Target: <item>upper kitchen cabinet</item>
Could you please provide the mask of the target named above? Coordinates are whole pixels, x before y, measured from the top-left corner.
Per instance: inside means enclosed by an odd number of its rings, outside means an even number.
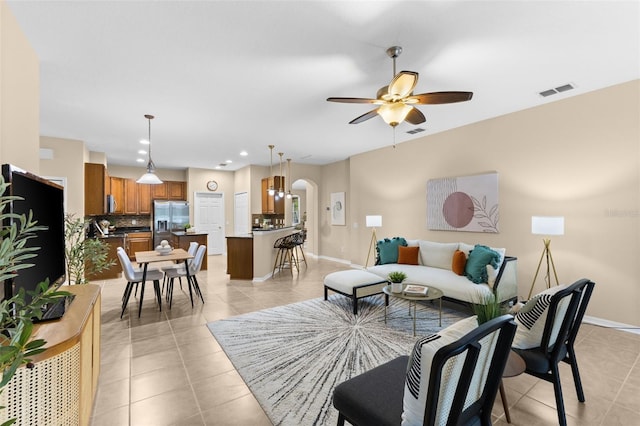
[[[136,184],[137,188],[137,198],[138,214],[145,215],[150,215],[152,208],[152,200],[151,196],[152,188],[153,187],[158,185]]]
[[[186,182],[170,181],[166,181],[167,185],[168,199],[171,200],[186,200]]]
[[[118,214],[123,214],[125,206],[125,180],[127,179],[116,177],[109,177],[110,185],[110,194],[113,198],[114,202],[114,207],[111,213]]]
[[[186,186],[186,182],[178,181],[165,181],[161,184],[151,185],[151,200],[186,200],[187,193]]]
[[[278,191],[285,188],[285,178],[282,176],[273,176],[275,177],[263,178],[261,183],[262,193],[262,214],[284,214],[285,209],[284,204],[284,198],[277,196]],[[276,195],[269,195],[267,190],[271,187],[275,189]]]
[[[106,196],[108,192],[107,188],[108,184],[108,180],[106,168],[103,164],[85,163],[84,167],[85,181],[84,191],[85,215],[103,215],[106,211]]]
[[[138,194],[137,187],[138,185],[135,180],[131,179],[124,179],[124,204],[123,213],[129,215],[134,215],[138,214]]]

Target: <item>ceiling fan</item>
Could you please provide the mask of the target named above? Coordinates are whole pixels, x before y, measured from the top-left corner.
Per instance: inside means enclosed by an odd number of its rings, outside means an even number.
[[[442,104],[461,102],[471,100],[473,92],[455,91],[434,92],[412,95],[418,80],[418,73],[411,71],[402,71],[396,74],[396,59],[402,52],[402,46],[391,46],[386,51],[387,55],[393,59],[393,78],[389,85],[379,89],[375,99],[346,97],[329,97],[326,101],[345,103],[362,103],[379,105],[377,108],[362,115],[349,122],[349,124],[358,124],[374,117],[379,114],[386,123],[393,127],[405,120],[414,125],[422,123],[426,120],[424,114],[413,105]]]

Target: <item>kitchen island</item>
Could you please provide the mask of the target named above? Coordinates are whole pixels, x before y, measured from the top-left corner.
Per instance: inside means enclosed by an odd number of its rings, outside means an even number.
[[[208,234],[209,233],[176,231],[171,231],[171,243],[172,247],[177,248],[181,248],[188,252],[190,242],[195,242],[201,245],[207,245]],[[206,252],[201,265],[201,270],[207,270],[207,254]]]
[[[264,281],[270,278],[272,273],[277,251],[274,247],[275,240],[300,231],[291,226],[290,227],[278,228],[267,230],[255,230],[250,234],[246,234],[227,236],[227,271],[231,279],[243,279],[257,281]]]

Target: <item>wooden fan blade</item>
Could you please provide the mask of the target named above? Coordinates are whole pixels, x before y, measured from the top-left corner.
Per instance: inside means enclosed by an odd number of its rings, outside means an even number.
[[[473,96],[473,92],[453,91],[447,91],[445,92],[438,92],[426,93],[410,96],[406,99],[406,103],[413,104],[443,104],[461,102],[470,100]]]
[[[363,98],[341,97],[330,97],[326,100],[331,102],[348,103],[368,103],[370,104],[375,103],[379,103],[379,100],[375,99]]]
[[[388,96],[394,100],[405,98],[411,94],[417,83],[418,79],[418,73],[411,71],[402,71],[396,75],[388,86]],[[383,99],[390,100],[388,99],[383,96]]]
[[[405,121],[415,125],[420,124],[426,121],[426,119],[423,113],[419,110],[417,108],[413,107],[411,111],[406,115]]]
[[[375,109],[370,111],[360,116],[349,122],[349,124],[358,124],[365,121],[370,119],[378,115],[378,108]]]

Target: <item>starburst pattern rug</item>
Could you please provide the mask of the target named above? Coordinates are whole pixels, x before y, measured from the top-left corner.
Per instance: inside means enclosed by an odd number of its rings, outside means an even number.
[[[336,385],[352,377],[401,355],[408,355],[418,337],[439,331],[437,307],[418,309],[417,337],[412,336],[412,320],[408,315],[407,302],[393,299],[389,308],[389,319],[385,325],[383,298],[376,295],[361,300],[357,317],[353,315],[350,299],[340,295],[333,295],[326,301],[320,298],[264,310],[209,323],[208,327],[267,414],[274,425],[335,425],[338,412],[332,407],[332,393]],[[465,313],[443,307],[442,329],[467,316]]]

